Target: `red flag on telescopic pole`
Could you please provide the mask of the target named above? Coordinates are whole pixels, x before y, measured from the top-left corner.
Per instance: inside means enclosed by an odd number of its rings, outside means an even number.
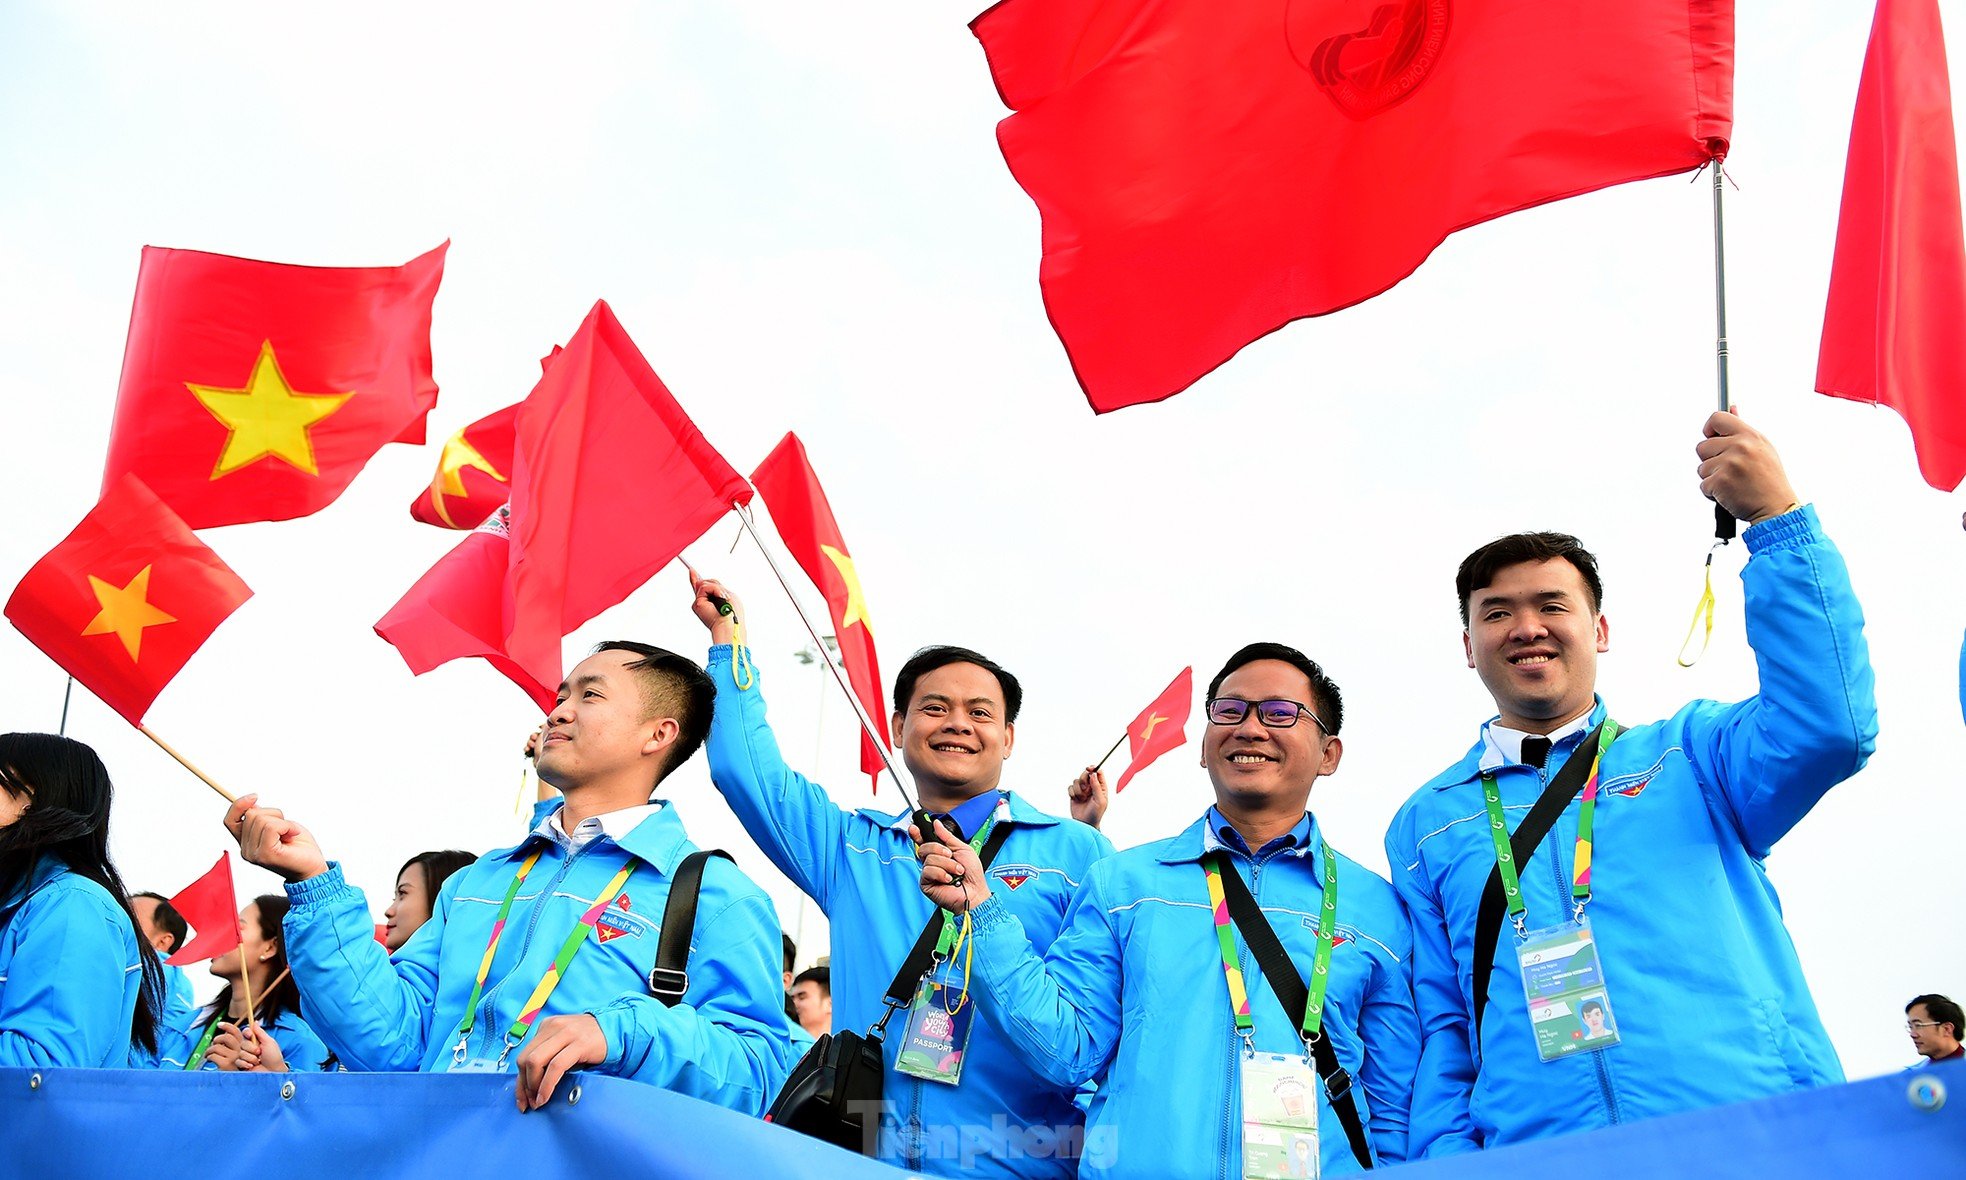
[[[1815,389],[1828,395],[1891,406],[1910,427],[1922,476],[1930,485],[1949,492],[1966,480],[1966,241],[1962,240],[1961,200],[1948,73],[1939,10],[1935,0],[1880,0],[1875,15],[1855,107]]]
[[[186,944],[165,960],[169,965],[180,966],[217,957],[237,948],[241,944],[238,915],[240,908],[236,902],[230,857],[224,852],[211,869],[169,899],[170,905],[182,916],[195,935]]]

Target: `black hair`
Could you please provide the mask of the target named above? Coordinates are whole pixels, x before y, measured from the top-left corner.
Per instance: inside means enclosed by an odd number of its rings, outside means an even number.
[[[265,994],[253,996],[253,1016],[262,1029],[268,1028],[285,1012],[301,1017],[301,998],[297,985],[289,972],[282,925],[290,907],[289,899],[282,894],[268,894],[254,898],[252,904],[258,908],[259,939],[275,943],[278,950],[267,966],[280,981]],[[213,1000],[208,1020],[228,1020],[234,986],[228,982]],[[250,979],[242,945],[239,949],[242,977]],[[288,1063],[292,1069],[316,1069],[320,1063]]]
[[[0,898],[13,898],[0,907],[0,927],[4,927],[28,898],[27,888],[43,856],[57,857],[72,872],[104,888],[123,911],[140,948],[138,959],[142,978],[132,1016],[131,1041],[153,1053],[166,992],[161,961],[150,950],[129,902],[129,895],[109,856],[109,822],[114,790],[107,769],[91,747],[66,737],[35,733],[0,734],[0,786],[15,795],[26,793],[31,800],[17,822],[0,829]]]
[[[796,945],[790,934],[782,933],[783,947],[783,971],[789,973],[794,969],[796,956]]]
[[[800,984],[806,982],[813,982],[817,984],[825,995],[830,996],[831,992],[829,966],[820,965],[809,968],[796,976],[793,983],[794,990]]]
[[[168,898],[155,892],[143,891],[131,895],[132,902],[139,897],[153,900],[157,904],[153,916],[153,924],[162,932],[171,936],[174,942],[165,955],[182,948],[189,932],[188,924],[183,917],[171,904]]]
[[[1263,660],[1276,660],[1289,664],[1304,674],[1309,681],[1313,698],[1309,703],[1317,707],[1319,724],[1326,726],[1326,734],[1336,736],[1342,725],[1343,706],[1340,690],[1318,663],[1294,647],[1274,642],[1255,642],[1245,646],[1233,654],[1209,683],[1206,700],[1214,699],[1221,685],[1231,673],[1248,664]]]
[[[972,664],[992,674],[998,680],[1003,697],[1004,722],[1008,724],[1016,722],[1024,694],[1017,678],[995,662],[973,650],[953,645],[933,645],[917,650],[900,669],[895,678],[893,707],[895,714],[905,714],[912,701],[914,690],[920,678],[942,667],[956,663]]]
[[[398,879],[413,866],[421,866],[424,876],[431,907],[434,914],[437,894],[451,874],[474,863],[478,858],[476,854],[466,851],[453,849],[425,851],[410,858],[399,870]]]
[[[613,640],[598,643],[592,652],[623,651],[642,657],[625,666],[638,674],[643,689],[645,719],[668,715],[677,720],[679,731],[670,756],[658,773],[656,785],[697,752],[707,738],[714,713],[716,686],[706,672],[689,658],[655,646],[635,641]]]
[[[1952,1036],[1956,1039],[1962,1039],[1962,1032],[1966,1032],[1966,1013],[1962,1013],[1961,1005],[1946,996],[1938,994],[1924,994],[1916,997],[1906,1005],[1907,1016],[1913,1007],[1924,1005],[1931,1020],[1941,1024],[1950,1023],[1952,1027]]]
[[[1588,999],[1580,1006],[1580,1013],[1588,1013],[1594,1009],[1603,1015],[1605,1011],[1605,1005],[1600,1001],[1596,999]]]
[[[1572,535],[1554,532],[1515,533],[1497,539],[1477,549],[1465,558],[1457,571],[1456,586],[1459,614],[1464,627],[1470,623],[1470,598],[1477,590],[1492,584],[1496,575],[1505,568],[1522,563],[1564,559],[1580,573],[1589,593],[1592,612],[1602,610],[1603,589],[1595,557]]]

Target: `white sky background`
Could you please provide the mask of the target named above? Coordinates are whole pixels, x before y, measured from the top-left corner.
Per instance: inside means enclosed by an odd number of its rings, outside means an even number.
[[[0,591],[67,533],[96,499],[140,246],[148,243],[323,265],[389,265],[454,240],[436,311],[434,440],[527,392],[543,356],[604,296],[707,436],[746,472],[788,428],[804,437],[862,572],[888,678],[916,645],[956,641],[988,652],[1023,677],[1029,691],[1008,782],[1047,809],[1065,810],[1064,786],[1185,663],[1203,683],[1233,648],[1258,637],[1297,644],[1325,663],[1347,696],[1346,761],[1312,800],[1340,847],[1379,868],[1383,827],[1411,789],[1465,750],[1491,706],[1462,656],[1451,574],[1465,552],[1503,531],[1574,530],[1602,557],[1613,640],[1599,685],[1621,720],[1650,721],[1698,695],[1733,700],[1755,689],[1742,629],[1739,544],[1720,555],[1715,646],[1692,672],[1672,663],[1699,586],[1712,512],[1695,488],[1693,445],[1713,398],[1709,190],[1672,177],[1546,206],[1459,234],[1387,296],[1271,335],[1174,401],[1094,419],[1038,299],[1038,217],[994,147],[998,102],[962,6],[878,0],[839,4],[341,5],[322,17],[260,4],[90,5],[49,1],[0,7],[0,507]],[[1869,619],[1883,733],[1870,769],[1828,797],[1768,862],[1825,1018],[1853,1077],[1904,1065],[1903,1001],[1923,990],[1966,992],[1957,889],[1966,744],[1955,679],[1962,624],[1960,500],[1925,488],[1896,415],[1810,392],[1849,122],[1870,6],[1743,0],[1727,236],[1735,392],[1847,555]],[[381,911],[399,863],[430,847],[485,849],[517,840],[518,746],[538,716],[520,692],[477,660],[415,679],[369,627],[458,537],[408,520],[437,449],[392,446],[316,517],[202,534],[257,592],[162,695],[148,723],[234,791],[256,790],[308,825]],[[68,731],[102,751],[119,783],[114,852],[131,887],[174,892],[226,848],[216,797],[80,690]],[[805,638],[754,549],[726,522],[690,552],[749,599],[750,635],[786,753],[852,807],[869,802],[844,701],[792,657]],[[1125,847],[1184,827],[1211,798],[1191,743],[1141,775],[1109,813],[1108,832]],[[701,656],[705,639],[676,568],[568,639],[569,664],[597,638],[638,637]],[[798,896],[741,834],[697,759],[668,784],[699,844],[730,848],[795,926]],[[11,628],[0,629],[0,728],[55,729],[65,677]],[[804,960],[823,951],[822,922],[806,904]],[[241,897],[274,888],[270,875],[244,868]],[[1966,29],[1966,2],[1945,0],[1948,23]]]

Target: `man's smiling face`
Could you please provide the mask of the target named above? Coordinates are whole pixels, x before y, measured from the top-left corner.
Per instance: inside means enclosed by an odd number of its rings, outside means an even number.
[[[1014,726],[1006,721],[1002,687],[993,673],[972,663],[956,662],[934,669],[917,680],[904,710],[893,719],[893,736],[916,783],[933,783],[944,793],[968,798],[997,787],[1014,741]]]
[[[1301,809],[1318,777],[1336,770],[1340,747],[1308,712],[1287,729],[1263,726],[1258,709],[1251,707],[1238,725],[1207,725],[1202,741],[1202,762],[1214,784],[1218,802],[1226,801],[1245,811],[1282,803]],[[1215,691],[1216,698],[1238,698],[1252,703],[1280,698],[1321,710],[1305,672],[1281,660],[1261,659],[1243,665],[1228,675]]]
[[[1500,569],[1489,584],[1470,592],[1464,646],[1468,661],[1492,696],[1505,727],[1543,733],[1593,707],[1597,655],[1608,650],[1608,627],[1578,569],[1565,559],[1520,562]]]

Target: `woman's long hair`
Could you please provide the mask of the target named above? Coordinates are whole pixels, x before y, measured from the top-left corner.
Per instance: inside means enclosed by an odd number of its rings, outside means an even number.
[[[60,736],[31,733],[0,734],[0,778],[7,790],[31,797],[26,810],[16,822],[0,830],[0,928],[5,926],[27,899],[34,871],[43,856],[56,856],[74,873],[106,889],[125,913],[138,946],[142,980],[132,1019],[131,1039],[149,1052],[156,1049],[157,1020],[163,1009],[165,989],[161,962],[149,949],[130,905],[128,893],[108,854],[109,822],[113,790],[108,770],[90,746]]]
[[[268,1028],[285,1012],[301,1017],[300,994],[291,974],[287,972],[288,963],[283,936],[283,924],[290,902],[284,895],[271,894],[258,896],[252,901],[258,910],[259,938],[275,943],[278,949],[267,965],[275,977],[286,976],[265,995],[253,994],[254,1018],[262,1028]],[[213,1019],[228,1019],[234,986],[229,983],[215,997],[211,1010]],[[248,969],[242,945],[240,949],[242,976]],[[301,1068],[301,1063],[289,1063],[291,1068]],[[307,1063],[309,1068],[318,1063]]]

